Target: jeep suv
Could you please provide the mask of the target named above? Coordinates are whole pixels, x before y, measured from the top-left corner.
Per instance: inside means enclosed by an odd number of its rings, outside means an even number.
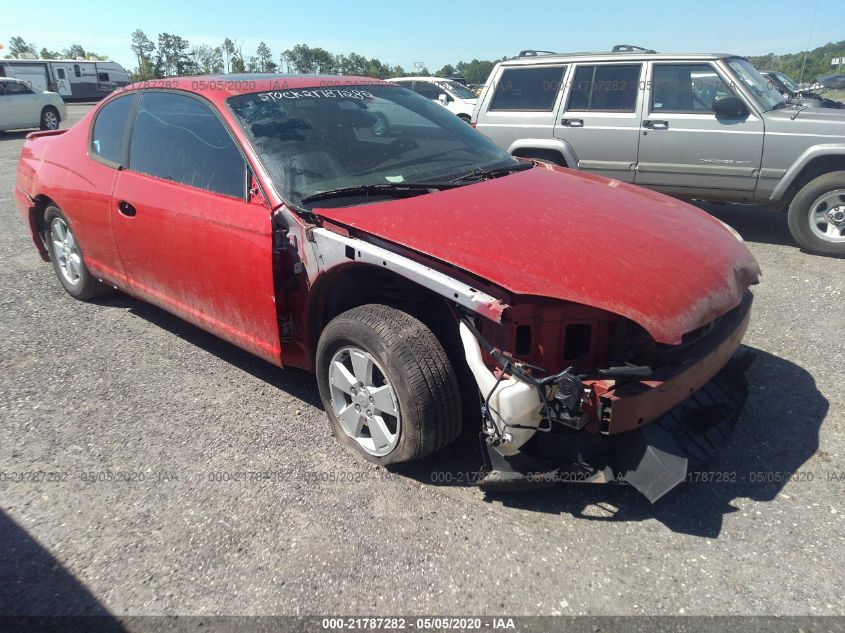
[[[788,103],[745,58],[722,54],[660,54],[633,47],[619,47],[614,52],[569,54],[523,51],[518,58],[497,64],[480,97],[471,123],[512,155],[544,159],[560,165],[596,173],[664,192],[680,198],[758,204],[789,212],[789,228],[796,241],[809,252],[845,256],[845,112]]]

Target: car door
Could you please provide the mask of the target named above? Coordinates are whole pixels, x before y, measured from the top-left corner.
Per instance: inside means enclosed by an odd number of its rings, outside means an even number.
[[[639,139],[639,110],[642,100],[641,82],[644,64],[638,62],[619,63],[595,63],[577,64],[574,68],[564,107],[555,125],[554,135],[572,146],[582,170],[596,173],[627,182],[633,182]]]
[[[247,162],[230,132],[211,105],[197,96],[165,91],[145,91],[140,97],[129,143],[128,167],[118,173],[112,200],[113,231],[130,291],[277,365],[282,364],[273,277],[271,215],[265,200],[247,195]]]
[[[651,62],[641,127],[636,183],[671,193],[711,193],[720,190],[753,192],[762,158],[764,124],[761,118],[712,62]],[[738,96],[750,108],[747,116],[735,118],[719,118],[713,111],[712,102],[718,96]]]
[[[63,65],[53,64],[53,70],[56,81],[56,91],[63,97],[72,97],[72,92],[70,82],[70,76],[73,72],[73,67],[70,65]]]
[[[20,81],[5,82],[4,108],[8,108],[12,124],[8,127],[23,128],[38,127],[40,123],[41,111],[41,102],[39,97],[24,83]]]

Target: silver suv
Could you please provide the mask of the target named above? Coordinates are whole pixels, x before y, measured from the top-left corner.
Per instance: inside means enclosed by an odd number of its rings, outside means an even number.
[[[525,50],[516,58],[496,65],[481,94],[471,123],[512,155],[538,158],[651,188],[680,198],[759,204],[778,210],[789,210],[789,230],[800,245],[811,252],[845,256],[845,111],[800,106],[788,103],[745,58],[721,54],[660,54],[628,46],[619,46],[609,53],[560,54]]]

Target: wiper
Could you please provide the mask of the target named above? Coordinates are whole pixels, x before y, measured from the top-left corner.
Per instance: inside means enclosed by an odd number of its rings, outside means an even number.
[[[398,197],[423,194],[454,187],[453,183],[380,183],[376,184],[343,187],[314,193],[301,199],[302,204],[333,198],[378,195],[394,196]]]
[[[453,179],[451,182],[455,183],[470,180],[489,177],[494,177],[512,172],[523,171],[534,167],[533,163],[527,162],[521,162],[517,164],[502,168],[490,169],[481,169],[473,171]]]
[[[795,105],[795,103],[790,100],[786,100],[788,101],[783,101],[776,104],[770,109],[772,110],[776,110],[781,109],[787,107],[791,107]]]

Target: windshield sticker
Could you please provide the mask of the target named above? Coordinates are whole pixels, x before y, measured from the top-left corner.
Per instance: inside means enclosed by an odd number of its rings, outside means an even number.
[[[364,99],[373,98],[373,94],[367,91],[361,90],[331,89],[310,89],[306,90],[291,90],[260,93],[256,97],[261,101],[277,101],[303,99],[330,99],[347,98],[363,100]]]
[[[385,176],[385,180],[392,183],[400,183],[404,182],[404,178],[401,174],[396,176]]]

